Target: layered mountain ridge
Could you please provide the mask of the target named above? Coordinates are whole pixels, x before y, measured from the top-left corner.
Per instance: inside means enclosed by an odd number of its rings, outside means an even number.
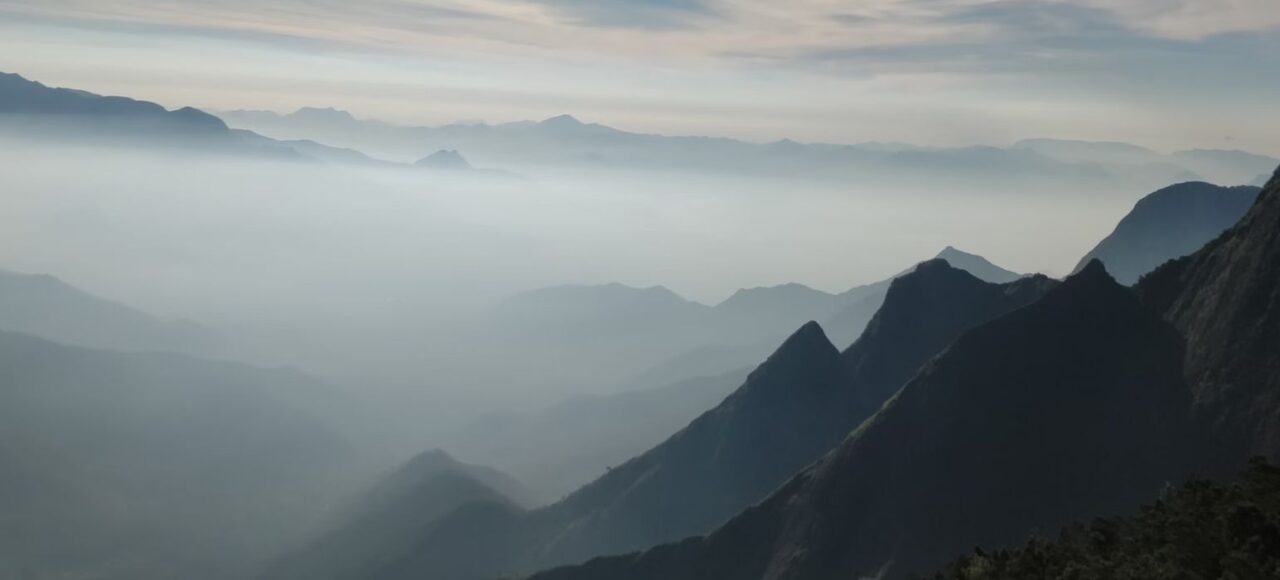
[[[1275,456],[1280,440],[1276,417],[1280,375],[1277,313],[1280,306],[1280,180],[1274,176],[1237,225],[1192,255],[1166,264],[1141,280],[1133,292],[1114,282],[1096,259],[1038,301],[965,333],[820,462],[802,471],[772,495],[710,535],[535,575],[538,580],[614,579],[820,579],[840,577],[902,578],[927,573],[973,546],[1007,546],[1081,518],[1126,511],[1155,497],[1159,489],[1196,471],[1216,472],[1254,451]]]
[[[885,306],[856,345],[840,354],[815,322],[807,323],[794,333],[723,402],[656,447],[619,466],[556,504],[524,514],[497,506],[485,509],[473,507],[444,519],[408,558],[389,564],[372,578],[484,578],[504,574],[525,573],[549,566],[642,547],[708,531],[769,493],[792,473],[821,456],[876,409],[921,364],[965,330],[1035,300],[1054,283],[1041,275],[1001,285],[987,283],[940,260],[932,260],[891,282]],[[477,543],[475,558],[463,561],[450,555],[468,537]],[[492,544],[480,538],[505,538]]]

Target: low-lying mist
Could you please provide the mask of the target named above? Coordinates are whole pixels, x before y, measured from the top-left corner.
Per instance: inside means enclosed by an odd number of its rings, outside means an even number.
[[[90,504],[58,513],[28,542],[36,560],[52,545],[58,567],[127,553],[121,578],[149,569],[196,578],[242,577],[299,544],[372,482],[453,459],[423,452],[437,447],[511,474],[531,504],[554,500],[666,438],[740,386],[747,373],[807,319],[819,319],[840,348],[851,342],[883,300],[885,284],[849,289],[891,277],[951,245],[1015,271],[1065,273],[1145,191],[1098,191],[1083,183],[995,179],[989,189],[920,175],[839,181],[785,175],[745,177],[726,173],[521,167],[522,174],[371,164],[333,164],[176,148],[168,150],[34,140],[2,142],[10,162],[0,176],[0,306],[13,330],[67,345],[0,331],[15,362],[15,423],[33,442],[0,447],[0,461],[28,475],[100,482],[96,490],[52,488],[38,497],[56,504],[60,493]],[[62,546],[51,539],[67,526],[81,528],[87,544]],[[23,315],[24,299],[60,316]],[[40,421],[78,425],[51,436]]]
[[[596,171],[498,179],[407,168],[352,168],[305,162],[250,161],[229,157],[129,152],[120,149],[15,145],[0,183],[4,205],[0,261],[10,270],[53,274],[81,288],[162,315],[191,319],[236,336],[235,358],[298,366],[363,392],[394,388],[472,398],[480,408],[547,402],[572,391],[609,390],[602,383],[554,385],[477,379],[520,353],[451,348],[477,317],[511,294],[544,286],[618,282],[635,287],[664,286],[691,300],[715,304],[739,288],[796,282],[833,292],[887,277],[951,244],[1018,271],[1065,272],[1143,192],[1072,191],[1072,184],[1046,183],[1042,188],[994,191],[904,185],[896,188],[795,179],[740,179],[706,174]]]

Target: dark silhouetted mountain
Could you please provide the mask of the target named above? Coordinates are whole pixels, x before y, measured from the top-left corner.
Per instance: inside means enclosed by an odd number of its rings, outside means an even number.
[[[1252,204],[1258,193],[1258,188],[1246,186],[1222,187],[1202,182],[1186,182],[1164,188],[1142,198],[1109,235],[1087,254],[1076,267],[1077,271],[1094,258],[1101,260],[1120,284],[1131,285],[1141,276],[1167,261],[1192,253],[1236,223]]]
[[[832,346],[816,323],[807,323],[784,342],[735,392],[664,442],[621,465],[557,503],[529,513],[497,517],[485,510],[483,522],[457,515],[442,522],[408,559],[389,565],[385,574],[373,578],[415,578],[468,579],[523,572],[646,546],[712,530],[739,511],[764,497],[795,471],[822,456],[883,403],[917,368],[967,329],[1035,300],[1054,282],[1039,275],[1000,286],[987,283],[935,259],[892,282],[884,307],[857,343],[842,355]],[[505,538],[463,565],[445,556],[468,537],[480,545],[486,537]]]
[[[1270,174],[1264,173],[1257,176],[1250,184],[1255,186],[1260,187],[1264,186],[1270,178]]]
[[[914,270],[915,265],[892,278],[853,288],[839,295],[840,309],[823,321],[835,345],[850,344],[863,332],[867,324],[880,308],[890,284],[894,278],[907,274]],[[934,258],[944,260],[954,267],[967,271],[980,279],[994,283],[1002,283],[1018,279],[1020,275],[995,265],[981,256],[959,250],[951,246],[947,246]]]
[[[120,578],[209,578],[246,577],[258,563],[301,532],[315,511],[332,499],[335,487],[355,463],[351,449],[341,436],[288,402],[323,391],[323,386],[296,373],[265,370],[165,353],[124,353],[65,346],[21,334],[0,332],[0,421],[4,435],[5,483],[0,504],[17,508],[0,520],[0,537],[25,537],[24,542],[0,542],[0,561],[25,571],[23,577],[98,577],[108,571]],[[40,509],[51,501],[66,502],[66,511]],[[36,531],[51,534],[41,539],[28,536]],[[27,483],[9,479],[14,472]]]
[[[450,170],[467,170],[473,168],[468,161],[456,150],[446,150],[442,149],[417,161],[415,165],[422,167],[431,169]]]
[[[477,502],[512,505],[512,494],[527,495],[520,484],[506,475],[490,468],[461,463],[439,449],[422,453],[376,484],[344,510],[331,527],[303,547],[274,563],[266,574],[270,577],[312,580],[367,577],[376,572],[386,561],[406,558],[419,538],[427,536],[440,518],[466,505]]]
[[[819,462],[802,471],[766,499],[708,536],[691,538],[632,555],[597,559],[584,565],[535,575],[538,580],[612,579],[623,580],[902,578],[933,570],[975,545],[998,546],[1019,542],[1034,530],[1054,529],[1078,518],[1127,510],[1154,497],[1165,483],[1183,478],[1201,445],[1190,416],[1190,401],[1179,371],[1184,350],[1177,332],[1094,262],[1035,302],[967,332],[931,361],[876,413]]]
[[[211,330],[190,322],[161,319],[125,305],[100,298],[75,288],[52,276],[14,273],[0,270],[0,329],[29,334],[66,344],[117,350],[163,350],[201,354],[217,353],[221,348],[224,340]]]
[[[1228,449],[1222,454],[1233,454],[1238,462],[1246,453],[1257,453],[1280,458],[1280,178],[1273,176],[1244,217],[1234,226],[1195,253],[1162,266],[1139,281],[1137,288],[1147,302],[1162,312],[1184,335],[1187,345],[1186,375],[1195,392],[1198,414],[1210,422]]]
[[[988,282],[1000,284],[1013,281],[1023,276],[997,266],[981,256],[961,251],[951,246],[946,246],[935,258],[944,260],[955,268],[966,271],[980,279]]]
[[[1131,516],[1099,518],[1091,523],[1076,523],[1064,529],[1055,541],[1035,537],[1021,548],[985,551],[981,549],[950,564],[936,580],[1018,580],[1037,578],[1273,578],[1280,576],[1280,469],[1256,460],[1240,478],[1226,485],[1204,480],[1192,481]]]

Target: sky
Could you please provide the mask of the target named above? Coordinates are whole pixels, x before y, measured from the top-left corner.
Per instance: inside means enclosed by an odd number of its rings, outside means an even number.
[[[1273,113],[1280,91],[1280,8],[1278,0],[976,0],[459,0],[0,0],[0,69],[56,85],[215,110],[262,109],[285,112],[304,106],[334,106],[361,116],[408,124],[539,119],[563,113],[633,131],[726,136],[762,141],[788,138],[812,142],[894,141],[930,145],[1004,144],[1030,137],[1127,141],[1166,151],[1197,147],[1242,149],[1280,156],[1280,116]]]

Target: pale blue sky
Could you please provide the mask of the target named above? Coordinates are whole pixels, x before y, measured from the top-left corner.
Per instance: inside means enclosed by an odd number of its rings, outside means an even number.
[[[286,111],[302,106],[337,106],[359,115],[407,123],[439,124],[461,119],[499,122],[564,114],[638,131],[731,136],[763,141],[787,137],[810,142],[906,141],[925,144],[1004,144],[1027,136],[1129,141],[1165,150],[1193,147],[1239,148],[1280,155],[1280,3],[1276,0],[793,0],[371,0],[363,2],[328,0],[0,0],[0,68],[45,82],[210,109],[252,108]]]

